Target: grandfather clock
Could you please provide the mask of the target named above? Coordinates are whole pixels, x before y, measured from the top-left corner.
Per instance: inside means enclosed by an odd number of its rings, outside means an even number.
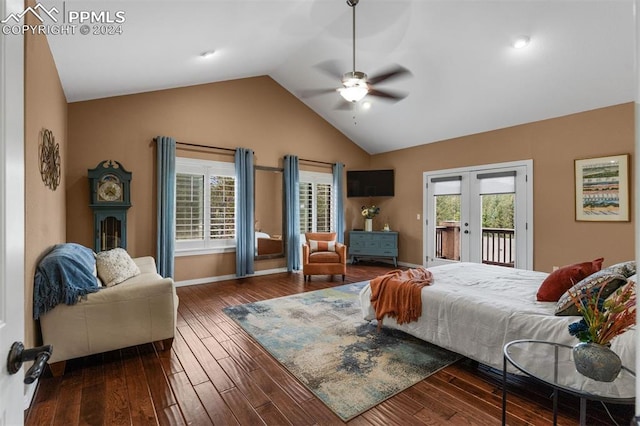
[[[88,169],[88,176],[91,196],[90,205],[94,214],[94,250],[97,252],[119,247],[126,249],[127,241],[127,210],[131,207],[130,198],[130,192],[131,172],[126,171],[119,161],[106,160],[101,162],[93,169]]]

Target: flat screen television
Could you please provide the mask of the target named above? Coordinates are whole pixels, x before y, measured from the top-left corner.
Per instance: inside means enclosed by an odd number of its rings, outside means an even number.
[[[347,197],[389,197],[394,196],[394,169],[387,170],[355,170],[347,171]]]

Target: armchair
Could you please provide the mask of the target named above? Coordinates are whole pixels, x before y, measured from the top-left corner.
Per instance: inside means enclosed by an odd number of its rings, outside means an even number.
[[[342,275],[343,282],[346,275],[346,266],[347,254],[346,245],[336,242],[336,232],[331,233],[305,233],[306,241],[303,245],[303,255],[302,259],[304,279],[310,281],[312,275]]]

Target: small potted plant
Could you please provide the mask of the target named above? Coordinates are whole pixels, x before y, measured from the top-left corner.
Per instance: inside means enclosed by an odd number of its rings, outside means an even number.
[[[610,382],[615,380],[621,368],[621,361],[617,354],[610,349],[611,340],[628,330],[635,325],[636,292],[634,282],[629,282],[628,284],[618,289],[606,299],[601,296],[605,285],[595,289],[584,290],[579,294],[570,294],[579,312],[583,317],[580,321],[570,324],[568,328],[571,335],[577,337],[581,342],[574,347],[573,352],[576,368],[581,374],[598,381]]]

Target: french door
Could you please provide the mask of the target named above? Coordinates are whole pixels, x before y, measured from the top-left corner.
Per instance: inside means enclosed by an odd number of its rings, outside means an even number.
[[[429,172],[424,172],[424,263],[426,267],[459,261],[491,264],[526,269],[533,268],[532,185],[532,160]]]
[[[24,35],[0,35],[0,231],[0,363],[0,425],[14,425],[23,423],[25,398],[24,369],[10,375],[7,366],[7,359],[13,342],[24,340],[24,231],[24,82]],[[19,0],[0,2],[0,17],[23,13],[24,2]]]

